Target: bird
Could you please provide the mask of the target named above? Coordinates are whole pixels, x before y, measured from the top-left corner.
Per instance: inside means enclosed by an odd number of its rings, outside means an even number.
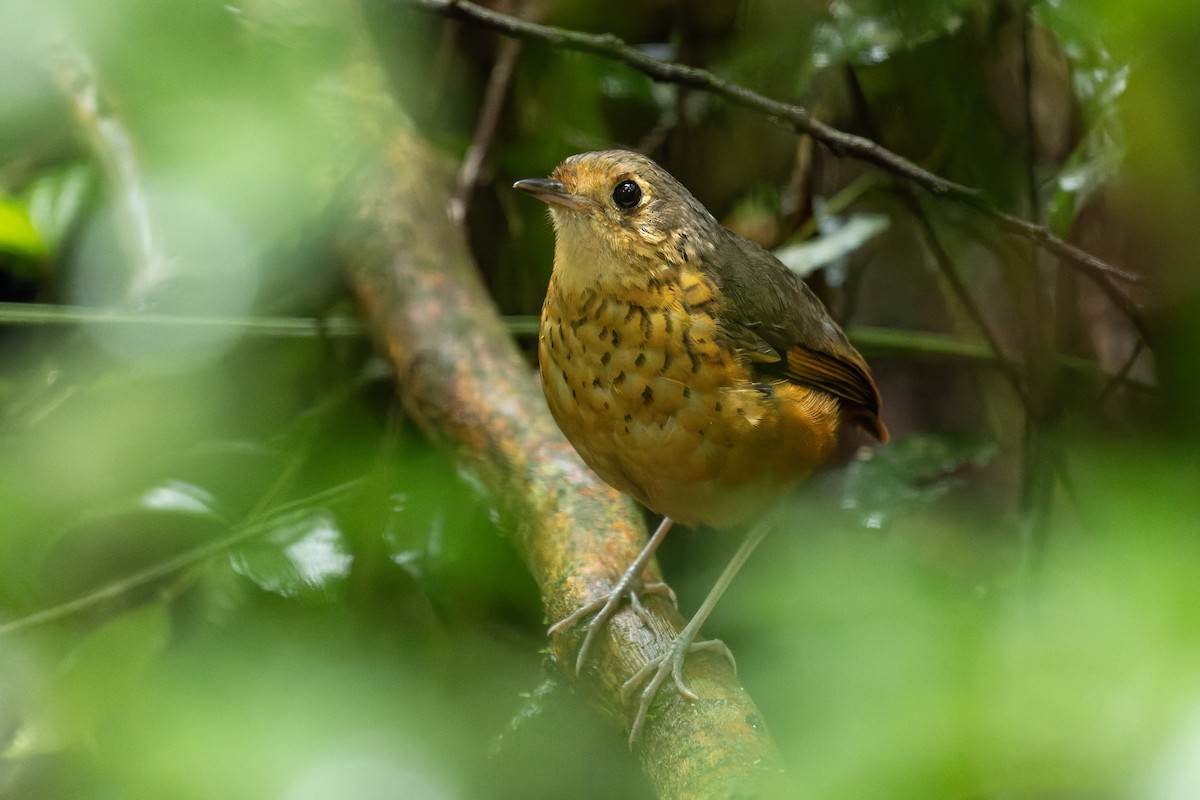
[[[682,674],[687,654],[704,648],[732,656],[719,640],[698,641],[698,631],[739,568],[770,527],[768,510],[833,454],[843,427],[856,424],[884,444],[890,435],[880,416],[881,397],[868,365],[805,282],[759,245],[724,227],[680,182],[646,155],[626,150],[603,150],[569,156],[545,179],[519,179],[513,187],[547,203],[555,235],[554,260],[539,325],[538,361],[544,395],[555,421],[583,460],[602,480],[663,517],[649,542],[610,591],[550,626],[553,635],[591,618],[574,666],[579,673],[599,632],[627,600],[644,616],[639,594],[671,594],[665,583],[643,583],[642,573],[673,524],[720,529],[750,524],[750,531],[696,614],[667,650],[624,683],[624,695],[643,686],[628,742],[635,743],[659,688],[671,676],[680,695],[697,700]]]

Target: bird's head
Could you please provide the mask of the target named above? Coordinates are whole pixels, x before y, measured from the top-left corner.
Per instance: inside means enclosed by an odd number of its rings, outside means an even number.
[[[586,286],[609,281],[620,283],[644,281],[647,275],[679,268],[683,263],[711,249],[712,238],[720,233],[720,225],[688,190],[648,157],[631,151],[613,150],[584,153],[569,157],[553,171],[549,179],[518,180],[513,186],[549,204],[556,235],[555,269],[561,281]]]

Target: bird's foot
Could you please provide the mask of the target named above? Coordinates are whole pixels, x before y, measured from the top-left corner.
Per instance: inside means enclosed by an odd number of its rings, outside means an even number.
[[[551,635],[559,633],[592,615],[583,643],[579,650],[576,661],[576,674],[580,674],[600,630],[617,612],[623,600],[628,598],[633,609],[643,624],[650,625],[649,614],[639,596],[655,594],[666,596],[677,608],[677,602],[674,592],[667,584],[660,582],[644,584],[639,577],[627,572],[609,593],[586,604],[568,616],[551,625],[547,632]]]
[[[631,727],[629,742],[631,748],[639,736],[651,706],[660,688],[668,677],[672,678],[677,692],[689,701],[696,701],[700,697],[684,682],[683,669],[688,654],[699,651],[714,651],[727,658],[736,672],[736,662],[732,653],[721,640],[694,641],[697,632],[684,629],[665,652],[651,660],[622,685],[622,697],[627,701],[636,689],[641,686],[638,711]]]

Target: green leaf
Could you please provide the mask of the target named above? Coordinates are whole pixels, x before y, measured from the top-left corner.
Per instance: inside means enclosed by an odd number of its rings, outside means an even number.
[[[80,216],[95,179],[94,170],[86,164],[76,163],[41,174],[26,190],[26,200],[30,219],[48,249],[55,250],[60,246],[64,237]]]
[[[129,583],[131,577],[144,571],[157,571],[185,552],[219,538],[227,529],[227,523],[218,515],[173,490],[160,487],[148,491],[133,504],[125,499],[111,505],[94,505],[74,514],[65,526],[44,531],[41,539],[26,545],[28,567],[39,577],[36,606],[24,611],[39,612],[44,606],[74,602],[95,592],[115,596],[142,587],[162,587],[169,583],[172,570],[168,569],[151,579]],[[151,588],[140,588],[142,592],[155,591]]]
[[[1032,7],[1035,20],[1055,34],[1070,66],[1072,88],[1080,113],[1084,133],[1052,183],[1053,190],[1047,204],[1047,217],[1051,231],[1060,236],[1067,236],[1077,215],[1091,197],[1118,173],[1125,154],[1124,136],[1117,102],[1126,89],[1130,67],[1115,60],[1095,35],[1097,24],[1082,10],[1072,5],[1042,2]]]
[[[912,435],[895,440],[888,446],[876,449],[853,463],[847,468],[842,501],[843,508],[857,511],[864,526],[871,528],[882,528],[893,518],[914,508],[932,504],[944,495],[958,478],[989,463],[996,454],[996,442],[982,437],[962,434],[933,433]]]
[[[1078,213],[1094,195],[1119,173],[1126,151],[1124,141],[1113,131],[1118,127],[1114,112],[1108,123],[1093,127],[1070,155],[1053,181],[1053,192],[1047,204],[1047,216],[1050,229],[1059,237],[1067,237]]]
[[[93,741],[101,723],[129,699],[140,684],[144,675],[154,664],[168,643],[170,628],[165,604],[154,602],[114,617],[86,636],[64,660],[50,696],[56,701],[63,723],[62,732],[71,740]]]
[[[659,85],[650,80],[644,73],[634,70],[620,63],[603,60],[598,60],[595,65],[600,72],[598,86],[602,96],[615,100],[631,100],[640,102],[650,106],[662,106],[665,94],[659,91]]]
[[[0,196],[0,253],[8,253],[30,261],[42,258],[47,254],[48,248],[32,221],[26,204],[16,199]]]
[[[1035,21],[1049,30],[1056,36],[1063,53],[1072,68],[1072,88],[1083,113],[1085,126],[1090,128],[1102,117],[1110,112],[1115,102],[1126,90],[1130,66],[1114,59],[1097,35],[1099,25],[1085,4],[1047,2],[1043,1],[1033,5],[1031,10]]]
[[[316,590],[326,589],[348,576],[353,558],[346,547],[343,535],[332,513],[322,508],[304,510],[284,516],[275,521],[271,531],[263,537],[233,550],[230,557],[233,569],[266,591],[288,597],[293,597]]]

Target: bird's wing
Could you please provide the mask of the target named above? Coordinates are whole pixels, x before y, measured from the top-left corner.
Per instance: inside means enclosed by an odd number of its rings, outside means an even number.
[[[723,295],[723,316],[728,337],[763,371],[838,396],[853,419],[882,441],[887,441],[887,430],[879,418],[880,396],[867,364],[805,283],[768,252],[745,238],[727,231],[727,238],[719,244],[712,263]],[[781,356],[775,360],[753,356],[773,352]]]

